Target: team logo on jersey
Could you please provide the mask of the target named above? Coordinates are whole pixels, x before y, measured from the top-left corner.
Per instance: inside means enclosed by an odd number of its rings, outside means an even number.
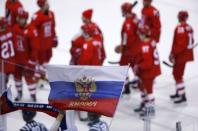
[[[85,76],[78,78],[74,81],[76,89],[76,94],[74,94],[82,100],[86,100],[91,97],[91,96],[95,91],[96,93],[97,86],[96,88],[95,80],[92,78],[90,77]]]

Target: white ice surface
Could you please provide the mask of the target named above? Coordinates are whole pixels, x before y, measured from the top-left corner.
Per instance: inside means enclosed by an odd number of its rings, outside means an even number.
[[[119,61],[119,55],[115,54],[114,47],[120,43],[120,31],[123,20],[120,11],[120,6],[125,0],[50,0],[51,9],[55,12],[57,25],[57,33],[59,41],[59,47],[53,51],[54,54],[50,64],[68,64],[70,59],[69,49],[71,44],[70,43],[72,38],[79,30],[81,23],[81,12],[87,8],[94,8],[93,20],[98,23],[104,33],[105,41],[105,46],[107,53],[107,59],[104,65],[108,65],[107,60],[115,61]],[[184,131],[198,131],[198,94],[197,96],[198,90],[197,86],[198,84],[198,74],[197,70],[198,64],[197,58],[193,63],[188,64],[185,73],[186,87],[188,102],[186,105],[175,106],[169,99],[168,95],[174,92],[174,82],[171,73],[171,69],[163,65],[162,66],[162,74],[156,81],[155,85],[156,107],[156,116],[152,121],[152,131],[174,131],[175,123],[177,121],[182,121]],[[153,0],[156,7],[160,10],[162,25],[162,33],[160,42],[158,48],[161,60],[167,60],[172,43],[173,31],[177,23],[177,14],[179,10],[188,10],[190,15],[189,22],[192,26],[195,32],[195,41],[197,41],[198,35],[198,25],[197,27],[198,19],[198,0]],[[132,111],[139,103],[139,93],[136,91],[132,91],[131,99],[121,99],[119,106],[110,128],[111,131],[143,131],[143,121]],[[17,131],[20,127],[24,125],[20,112],[16,112],[8,114],[8,131]],[[36,0],[21,0],[26,10],[28,10],[31,16],[37,9]],[[42,113],[38,113],[36,120],[42,122],[49,128],[53,123],[54,119]],[[49,91],[49,87],[47,86],[42,90],[38,90],[38,102],[47,102],[47,99]],[[88,127],[83,123],[77,120],[76,123],[80,131],[87,131]],[[0,0],[0,16],[4,15],[5,10],[4,9],[5,0]],[[139,0],[139,3],[134,10],[140,18],[140,11],[142,7],[142,0]],[[24,101],[29,101],[29,94],[26,88],[24,86]],[[198,56],[198,49],[194,49],[196,59]],[[16,96],[16,92],[14,87],[12,86],[13,96]],[[110,124],[111,119],[104,117],[104,119]]]

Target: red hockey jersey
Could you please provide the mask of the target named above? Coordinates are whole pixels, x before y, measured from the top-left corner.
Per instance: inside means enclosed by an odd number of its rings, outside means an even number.
[[[16,24],[14,27],[14,33],[16,37],[15,42],[16,40],[16,49],[15,47],[16,53],[16,63],[18,64],[22,64],[27,65],[29,60],[34,61],[32,62],[37,62],[38,60],[38,54],[39,46],[38,35],[36,30],[33,25],[30,24],[23,28]]]
[[[156,48],[155,49],[152,45],[153,40],[145,41],[140,40],[139,46],[140,47],[136,49],[140,52],[138,54],[137,52],[136,59],[136,66],[138,66],[138,68],[137,75],[141,77],[139,78],[154,78],[159,75],[161,74],[161,72],[159,58]]]
[[[102,65],[102,58],[101,54],[102,56],[101,51],[102,45],[100,41],[94,40],[93,38],[89,38],[88,41],[87,39],[83,45],[82,49],[81,49],[82,51],[77,62],[78,65]]]
[[[19,2],[21,1],[16,0],[14,3],[9,0],[7,0],[6,3],[5,7],[6,9],[6,18],[8,22],[8,25],[13,26],[17,23],[16,20],[16,19],[18,12],[19,12],[24,9],[23,8],[23,7],[21,3]]]
[[[161,29],[160,14],[158,10],[155,7],[151,6],[147,6],[149,7],[144,7],[142,10],[142,19],[141,23],[144,25],[146,25],[150,27],[151,31],[151,38],[157,42],[158,43],[160,39]]]
[[[11,30],[12,29],[7,28],[5,32],[0,32],[0,71],[5,73],[13,73],[15,68],[15,45],[16,45],[14,41],[14,35]],[[2,70],[2,60],[5,60],[4,63],[3,72]]]
[[[181,24],[177,25],[176,29],[175,29],[173,41],[171,53],[173,56],[176,62],[181,63],[189,61],[193,61],[194,57],[193,56],[193,46],[194,42],[193,31],[192,27],[186,23]]]
[[[35,13],[32,19],[32,23],[35,27],[37,30],[39,38],[40,46],[40,50],[43,51],[50,49],[53,47],[54,41],[56,39],[55,22],[54,13],[52,11],[48,11],[48,13],[46,14],[41,11],[39,11]]]
[[[126,65],[128,64],[130,60],[128,60],[132,58],[130,57],[133,57],[134,52],[130,50],[133,50],[138,40],[137,30],[138,26],[138,20],[135,14],[132,14],[132,16],[125,19],[125,20],[122,27],[121,36],[121,43],[123,47],[122,53],[120,61],[121,66],[122,65]]]
[[[138,24],[138,20],[135,14],[132,14],[132,16],[125,19],[125,20],[122,27],[121,36],[121,44],[130,48],[137,39],[138,38],[137,33]]]

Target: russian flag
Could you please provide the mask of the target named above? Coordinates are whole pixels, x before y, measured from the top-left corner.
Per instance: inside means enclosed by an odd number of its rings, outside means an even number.
[[[51,89],[48,100],[50,104],[61,110],[80,110],[94,112],[101,114],[106,116],[113,117],[115,111],[122,91],[124,84],[128,71],[128,66],[71,66],[51,65],[47,65],[47,71],[49,79]]]

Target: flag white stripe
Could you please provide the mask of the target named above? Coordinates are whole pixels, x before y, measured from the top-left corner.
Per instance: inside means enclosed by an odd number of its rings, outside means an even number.
[[[91,77],[95,79],[95,81],[125,81],[126,75],[127,77],[128,69],[130,67],[126,66],[74,66],[56,65],[47,65],[46,67],[50,83],[51,82],[60,81],[73,82],[78,78],[82,77],[83,75]]]

